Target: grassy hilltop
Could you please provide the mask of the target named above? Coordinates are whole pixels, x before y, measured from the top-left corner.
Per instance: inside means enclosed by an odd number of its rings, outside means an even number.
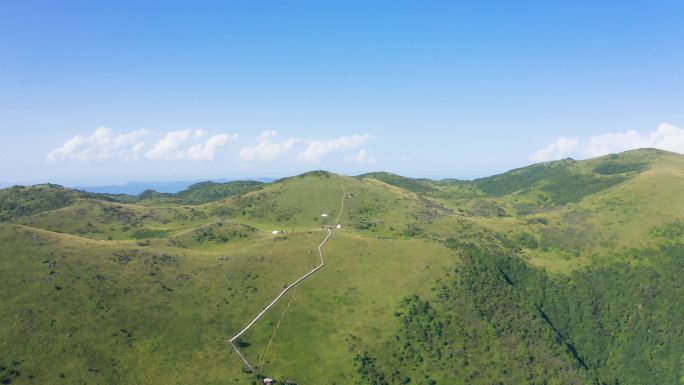
[[[538,164],[471,181],[414,179],[387,173],[374,173],[351,177],[316,171],[265,184],[257,182],[201,183],[174,195],[147,191],[137,196],[84,193],[51,184],[0,189],[0,275],[3,285],[0,313],[0,383],[22,384],[253,384],[266,374],[283,383],[310,384],[684,384],[684,289],[681,278],[684,268],[684,156],[657,150],[643,149],[581,161],[569,159]],[[239,342],[243,353],[258,366],[258,373],[247,373],[227,342],[288,284],[318,264],[317,248],[338,216],[342,226],[324,248],[326,266],[283,297]]]

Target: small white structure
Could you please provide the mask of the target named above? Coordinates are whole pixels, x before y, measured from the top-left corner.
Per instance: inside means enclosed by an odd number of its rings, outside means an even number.
[[[336,227],[337,229],[341,229],[342,227],[342,225],[341,224],[337,224]]]
[[[263,381],[264,384],[269,385],[274,383],[274,380],[270,378],[264,378]]]
[[[328,217],[328,214],[327,213],[323,213],[322,215],[321,213],[321,217],[326,218]]]
[[[277,230],[273,230],[272,233],[273,235],[277,235],[281,233],[281,231]]]

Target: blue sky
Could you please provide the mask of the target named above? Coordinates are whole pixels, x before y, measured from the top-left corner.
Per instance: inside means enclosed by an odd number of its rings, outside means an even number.
[[[493,174],[526,164],[568,156],[581,158],[648,145],[684,153],[684,54],[683,3],[662,1],[443,1],[325,1],[174,2],[170,1],[47,1],[13,0],[3,1],[0,26],[0,182],[86,184],[120,183],[130,180],[156,180],[280,176],[322,168],[348,174],[385,170],[409,176],[469,178]]]

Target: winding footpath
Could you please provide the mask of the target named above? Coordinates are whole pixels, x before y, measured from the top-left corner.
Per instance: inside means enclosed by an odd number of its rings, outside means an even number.
[[[320,260],[320,264],[307,273],[302,276],[286,287],[276,296],[274,300],[270,303],[246,326],[239,332],[229,340],[231,346],[245,365],[251,372],[255,371],[254,367],[241,352],[235,344],[235,340],[236,340],[250,329],[255,323],[291,289],[296,286],[305,279],[326,265],[325,264],[322,249],[332,236],[331,225],[327,229],[328,233],[324,239],[318,247],[318,249]],[[336,220],[338,222],[344,208],[344,201],[347,194],[343,184],[341,185],[343,193],[342,197],[340,210]]]

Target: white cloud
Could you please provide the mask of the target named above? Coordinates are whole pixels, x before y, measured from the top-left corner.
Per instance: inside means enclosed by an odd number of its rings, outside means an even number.
[[[257,145],[243,148],[239,155],[242,162],[271,162],[279,159],[292,150],[295,145],[302,141],[299,139],[292,138],[279,142],[274,142],[274,140],[277,135],[276,131],[271,130],[264,132],[257,137]]]
[[[213,136],[203,129],[188,129],[166,132],[157,141],[147,145],[142,139],[149,134],[147,130],[132,131],[115,135],[110,128],[100,127],[88,136],[75,135],[46,156],[48,162],[57,162],[70,160],[79,161],[106,159],[138,160],[142,159],[159,160],[185,160],[200,161],[213,160],[221,147],[238,138],[237,134],[222,133]],[[277,140],[278,132],[270,130],[260,134],[255,145],[242,148],[238,158],[243,162],[275,162],[294,151],[297,146],[301,146],[298,160],[304,162],[318,162],[331,153],[343,153],[347,155],[343,161],[371,164],[376,162],[374,158],[370,157],[365,149],[358,148],[371,139],[371,135],[359,135],[343,136],[330,140],[321,140],[292,138]]]
[[[561,137],[544,148],[537,151],[530,156],[530,160],[539,162],[543,161],[561,159],[567,157],[575,151],[579,144],[579,140],[575,138],[569,138]]]
[[[620,133],[610,133],[590,138],[584,149],[584,155],[591,157],[638,148],[654,148],[683,153],[684,151],[684,130],[678,127],[665,123],[661,123],[656,130],[645,135],[643,135],[633,130]]]
[[[560,138],[543,149],[537,151],[529,157],[534,161],[544,161],[560,159],[572,155],[580,157],[595,157],[640,148],[654,148],[681,153],[684,153],[684,130],[676,126],[666,123],[661,123],[656,130],[646,134],[642,134],[634,130],[614,133],[608,133],[596,136],[583,140]],[[577,141],[573,145],[572,141]]]
[[[213,160],[217,149],[229,141],[237,139],[238,134],[221,134],[212,136],[205,142],[196,143],[196,140],[207,135],[206,131],[198,129],[198,130],[185,129],[185,130],[167,132],[165,136],[160,140],[156,144],[153,148],[144,154],[149,159],[176,160],[186,159],[191,160]]]
[[[268,130],[263,132],[256,138],[260,142],[270,141],[275,138],[278,134],[275,130]]]
[[[342,136],[336,139],[325,141],[314,140],[308,141],[308,145],[304,151],[300,153],[298,159],[304,162],[310,162],[315,163],[320,161],[325,156],[331,153],[347,151],[355,149],[371,139],[371,135],[354,135],[350,136]]]
[[[99,159],[111,159],[115,158],[127,160],[131,160],[138,159],[145,143],[140,140],[147,135],[147,130],[137,130],[122,134],[113,134],[111,129],[104,127],[97,128],[90,136],[75,135],[61,146],[49,152],[46,157],[47,162],[62,162],[70,160],[85,161]]]
[[[237,139],[237,134],[220,134],[211,137],[204,143],[199,143],[192,146],[187,149],[187,158],[191,160],[213,160],[217,148],[222,146],[229,141]]]
[[[369,157],[366,150],[365,149],[361,149],[355,156],[348,156],[344,158],[345,163],[346,162],[353,162],[365,164],[374,164],[377,162],[376,161],[373,157]]]
[[[46,157],[47,162],[84,161],[107,159],[138,160],[143,156],[149,159],[169,159],[210,160],[214,158],[217,149],[229,141],[237,138],[237,134],[221,134],[212,136],[205,141],[200,140],[208,134],[205,130],[187,130],[167,132],[162,139],[158,141],[154,147],[145,152],[145,143],[141,140],[148,135],[148,130],[138,130],[120,134],[114,134],[111,129],[104,127],[99,127],[90,136],[76,135],[69,139],[61,146],[49,152]]]
[[[192,129],[184,129],[186,130],[168,132],[152,149],[146,152],[145,156],[150,159],[167,159],[165,160],[182,159],[185,157],[183,146],[190,137],[192,133]]]

